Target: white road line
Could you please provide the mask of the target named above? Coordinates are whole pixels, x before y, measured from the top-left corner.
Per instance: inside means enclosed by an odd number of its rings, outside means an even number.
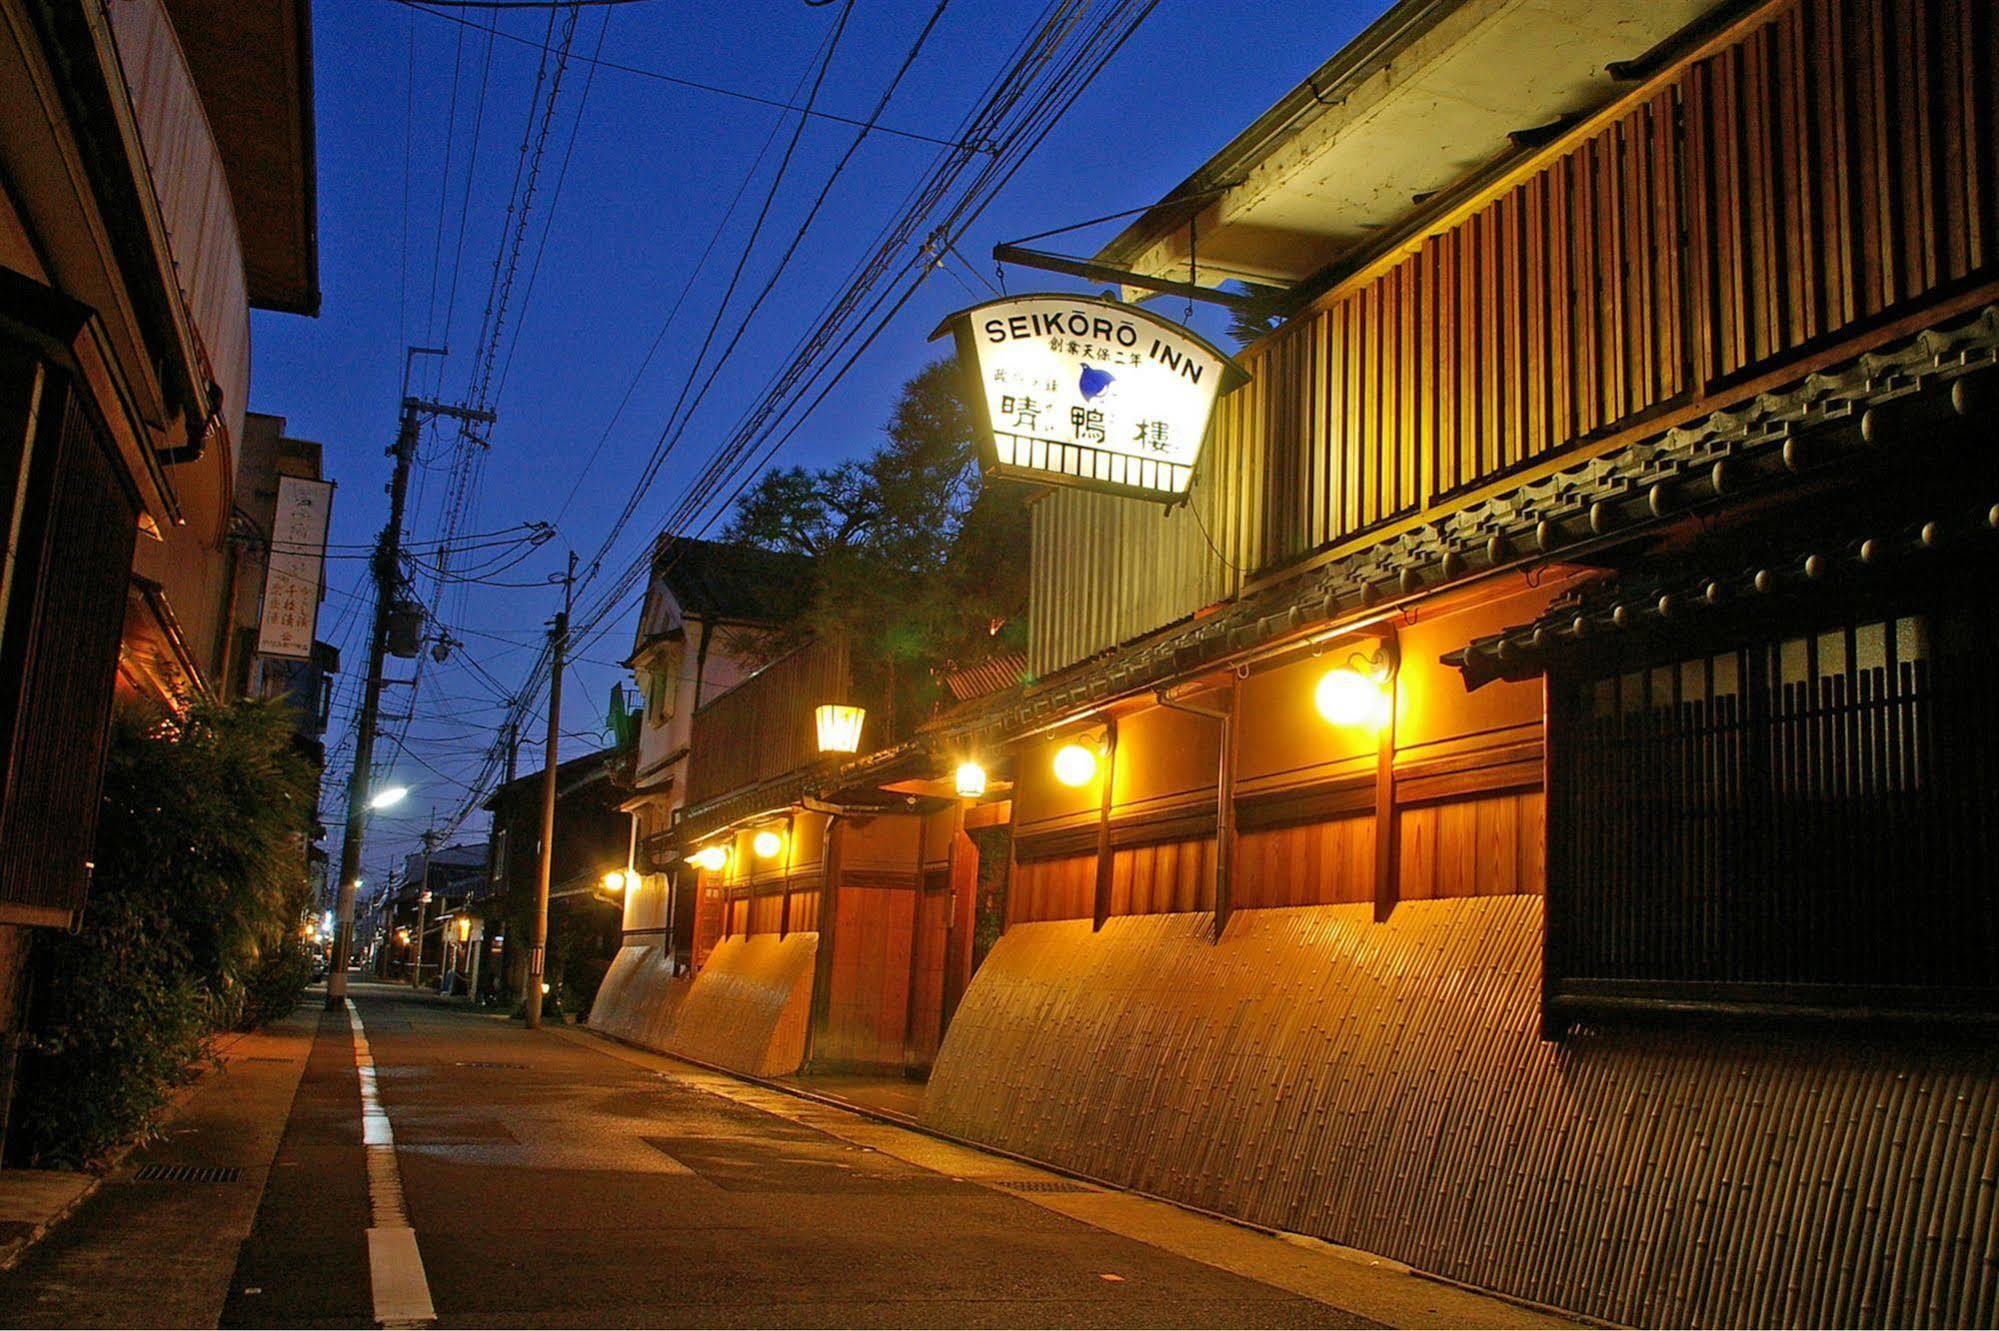
[[[436,1316],[414,1232],[408,1222],[391,1124],[378,1096],[376,1071],[363,1024],[352,998],[344,1000],[353,1036],[355,1061],[360,1082],[364,1149],[366,1153],[372,1225],[367,1235],[374,1318],[380,1326],[401,1328],[434,1326]]]

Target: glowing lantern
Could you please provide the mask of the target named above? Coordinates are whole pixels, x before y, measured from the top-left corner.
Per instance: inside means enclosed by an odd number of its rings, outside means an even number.
[[[701,849],[690,857],[690,862],[700,869],[710,872],[717,872],[726,867],[729,859],[729,850],[723,845],[710,845]]]
[[[785,842],[783,834],[777,831],[766,829],[755,834],[752,844],[755,854],[760,858],[768,859],[777,857],[784,849]]]
[[[818,748],[821,753],[856,753],[859,747],[861,730],[866,714],[864,708],[851,705],[827,704],[816,707],[815,714]]]
[[[955,773],[955,786],[957,794],[962,798],[975,799],[983,796],[987,788],[987,775],[983,767],[975,761],[967,761],[958,766]]]
[[[1097,766],[1097,756],[1090,750],[1080,744],[1066,744],[1054,754],[1053,767],[1055,776],[1063,785],[1073,788],[1084,786],[1094,778]]]
[[[456,921],[458,941],[462,943],[469,941],[471,925],[471,918],[462,916]]]
[[[627,884],[626,875],[623,870],[613,869],[604,874],[601,881],[605,891],[613,894],[623,892]]]
[[[1347,665],[1327,671],[1316,687],[1314,697],[1316,708],[1325,720],[1335,725],[1375,728],[1385,725],[1389,712],[1389,696],[1384,683]]]

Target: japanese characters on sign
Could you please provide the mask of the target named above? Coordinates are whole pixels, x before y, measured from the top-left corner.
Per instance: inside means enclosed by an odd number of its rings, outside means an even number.
[[[961,365],[975,381],[970,395],[980,421],[985,469],[991,474],[1171,501],[1184,496],[1192,480],[1214,401],[1248,380],[1231,359],[1193,332],[1139,308],[1093,297],[1043,294],[1000,299],[958,313],[937,332],[954,331]]]
[[[262,655],[298,660],[309,659],[315,641],[332,483],[283,475],[280,479],[263,595],[257,650]]]

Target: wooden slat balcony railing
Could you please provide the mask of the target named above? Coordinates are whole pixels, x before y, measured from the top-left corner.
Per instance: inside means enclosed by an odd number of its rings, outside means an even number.
[[[832,637],[816,639],[778,659],[701,708],[693,716],[687,783],[687,805],[696,807],[715,798],[807,767],[819,761],[813,709],[824,703],[866,702],[850,695],[853,685],[846,642]],[[871,742],[879,721],[872,708],[862,739],[863,752]]]

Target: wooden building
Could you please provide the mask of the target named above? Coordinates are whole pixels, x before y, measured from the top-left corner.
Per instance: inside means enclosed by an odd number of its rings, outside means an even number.
[[[1031,683],[970,700],[907,739],[872,736],[851,761],[812,756],[809,716],[847,684],[833,659],[747,681],[771,734],[681,814],[687,852],[712,846],[724,941],[656,1033],[670,1046],[753,1072],[828,1065],[929,1072],[921,1116],[937,1129],[1259,1224],[1301,1232],[1595,1318],[1646,1325],[1971,1325],[1999,1319],[1999,908],[1992,894],[1988,562],[1999,546],[1999,167],[1999,13],[1977,0],[1596,1],[1404,0],[1107,247],[1097,261],[1146,278],[1276,287],[1283,320],[1239,357],[1252,382],[1220,404],[1188,504],[1170,511],[1079,489],[1051,489],[1034,510]],[[980,763],[986,793],[957,799],[953,771]]]
[[[318,304],[309,5],[301,0],[0,0],[0,484],[9,535],[0,569],[0,1051],[0,1102],[9,1084],[23,957],[34,928],[70,928],[85,905],[113,699],[170,712],[199,697],[229,697],[244,684],[238,571],[245,547],[236,512],[250,378],[250,308],[314,314]]]

